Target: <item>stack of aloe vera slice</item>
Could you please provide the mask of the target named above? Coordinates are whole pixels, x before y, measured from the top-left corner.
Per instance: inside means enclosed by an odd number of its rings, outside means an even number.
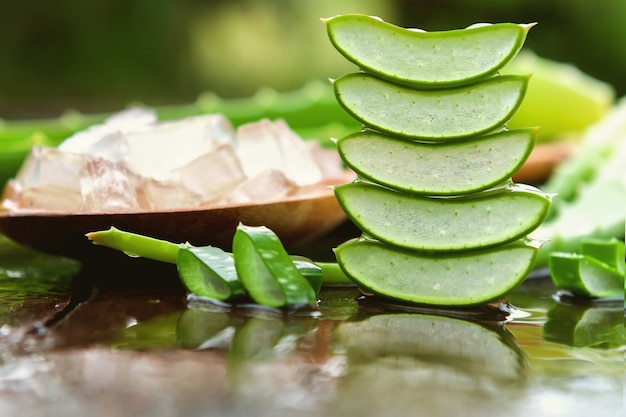
[[[507,130],[506,123],[522,102],[529,80],[527,75],[499,75],[498,71],[519,52],[531,26],[506,23],[474,26],[461,30],[426,32],[402,28],[365,15],[341,15],[324,20],[331,41],[337,50],[360,68],[360,72],[344,75],[333,82],[336,98],[343,108],[364,126],[362,130],[337,140],[337,148],[344,162],[358,174],[358,181],[335,188],[335,195],[346,214],[363,233],[361,237],[344,243],[335,250],[338,262],[345,273],[366,291],[386,297],[414,303],[455,306],[480,304],[499,299],[522,282],[533,266],[539,244],[526,237],[544,221],[550,204],[550,197],[535,187],[513,183],[511,177],[521,166],[533,149],[537,128]]]

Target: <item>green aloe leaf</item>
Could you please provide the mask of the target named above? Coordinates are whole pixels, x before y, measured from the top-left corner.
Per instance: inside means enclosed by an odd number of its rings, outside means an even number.
[[[365,290],[385,297],[402,301],[424,304],[448,306],[465,306],[481,304],[499,299],[522,283],[532,268],[537,251],[536,245],[522,241],[489,249],[455,253],[428,254],[394,248],[376,241],[361,239],[346,242],[335,249],[339,264],[347,275]]]
[[[398,85],[364,73],[346,74],[333,82],[337,99],[347,112],[365,125],[389,134],[427,141],[443,141],[466,138],[489,132],[504,125],[521,104],[527,87],[529,77],[508,75],[494,77],[462,87],[432,90],[419,90]]]
[[[522,47],[528,31],[533,25],[518,25],[510,23],[504,23],[488,25],[477,25],[466,29],[430,32],[420,31],[399,27],[370,16],[354,14],[346,14],[323,20],[326,24],[328,34],[332,43],[339,52],[362,69],[389,80],[426,87],[435,86],[446,86],[462,84],[493,75],[516,55]]]
[[[366,234],[394,246],[423,251],[458,251],[489,247],[510,242],[525,236],[540,224],[547,214],[550,203],[549,198],[534,188],[515,186],[506,187],[501,190],[490,190],[469,196],[442,198],[432,198],[393,191],[364,181],[335,187],[335,193],[339,203],[350,219]]]
[[[422,143],[409,141],[371,131],[363,131],[349,135],[338,140],[337,145],[339,153],[345,163],[362,177],[393,189],[409,192],[432,195],[452,195],[467,194],[479,191],[504,183],[521,167],[530,154],[535,142],[536,129],[520,129],[512,131],[504,131],[459,142],[447,143]]]
[[[624,296],[624,273],[617,270],[595,258],[587,255],[576,253],[555,252],[550,255],[548,263],[551,277],[557,288],[582,296],[600,298],[619,298]]]
[[[178,252],[177,267],[180,278],[185,287],[192,293],[198,296],[224,301],[246,294],[237,274],[233,257],[229,254],[218,248],[210,246],[204,247],[183,247]]]
[[[615,269],[623,275],[625,272],[625,243],[615,238],[611,239],[599,239],[589,238],[581,241],[581,253],[596,259]]]
[[[303,275],[299,272],[278,238],[271,230],[263,226],[257,227],[251,227],[240,224],[237,228],[233,241],[233,254],[237,273],[245,289],[255,302],[265,306],[281,308],[289,306],[296,307],[316,304],[317,299],[315,291]]]

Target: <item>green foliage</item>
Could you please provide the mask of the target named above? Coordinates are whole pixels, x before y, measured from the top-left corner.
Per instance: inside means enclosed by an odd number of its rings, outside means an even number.
[[[626,94],[626,50],[620,40],[626,39],[626,2],[619,0],[592,2],[585,0],[562,0],[544,1],[512,0],[500,3],[489,0],[403,0],[291,1],[273,0],[261,2],[250,0],[226,1],[171,0],[129,1],[31,0],[27,2],[3,2],[0,8],[0,118],[56,116],[69,107],[86,112],[116,111],[136,99],[151,105],[193,101],[201,91],[211,90],[225,97],[250,95],[264,84],[281,90],[297,88],[310,78],[326,79],[345,72],[349,64],[336,54],[319,29],[319,18],[344,13],[360,13],[383,16],[399,25],[434,30],[461,28],[478,21],[539,22],[526,46],[541,56],[575,64],[588,74],[615,86],[619,95]]]

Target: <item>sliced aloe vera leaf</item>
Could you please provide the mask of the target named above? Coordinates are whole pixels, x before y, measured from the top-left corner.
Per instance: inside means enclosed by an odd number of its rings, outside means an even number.
[[[419,143],[384,135],[371,131],[363,131],[346,136],[337,141],[338,152],[345,163],[362,177],[394,189],[415,193],[435,195],[453,195],[466,194],[483,190],[505,182],[521,167],[530,154],[535,142],[536,129],[522,129],[511,131],[505,131],[475,139],[451,143]]]
[[[625,274],[625,243],[615,238],[611,239],[597,239],[589,238],[581,242],[581,253],[584,255],[597,259],[597,260],[606,264],[610,267],[615,269],[622,274]]]
[[[390,80],[424,86],[435,86],[456,85],[469,82],[494,74],[517,54],[523,45],[528,31],[532,25],[521,25],[506,23],[479,26],[456,30],[432,32],[421,32],[396,26],[371,16],[350,14],[324,19],[330,41],[339,52],[362,69]]]
[[[177,263],[177,269],[183,285],[194,295],[224,301],[237,296],[242,296],[245,292],[243,286],[238,278],[233,257],[219,248],[208,246],[204,247],[181,247],[178,252]]]
[[[513,185],[496,191],[491,190],[465,197],[445,198],[432,198],[398,192],[362,181],[335,187],[335,194],[340,205],[351,220],[366,234],[394,246],[425,251],[457,251],[489,247],[513,241],[525,236],[539,225],[549,211],[550,199],[536,189],[528,186]]]
[[[551,277],[557,288],[568,291],[577,295],[599,298],[614,298],[623,297],[624,293],[624,274],[602,262],[589,256],[575,253],[554,252],[550,256],[548,263]]]
[[[298,307],[316,304],[316,294],[306,278],[300,273],[287,253],[279,239],[274,232],[264,226],[252,227],[238,224],[233,241],[233,254],[237,273],[244,287],[253,300],[259,304],[274,308],[289,307]]]
[[[488,249],[455,253],[428,254],[395,248],[373,240],[360,239],[346,242],[335,249],[338,262],[346,274],[362,288],[375,294],[402,301],[424,304],[448,306],[465,306],[481,304],[499,299],[522,283],[532,268],[537,251],[536,245],[520,241]]]
[[[334,89],[338,101],[345,110],[362,123],[382,132],[430,141],[438,141],[459,139],[486,133],[504,125],[521,104],[527,87],[529,77],[508,75],[494,77],[466,86],[437,90],[419,90],[397,85],[364,73],[346,74],[334,81]]]

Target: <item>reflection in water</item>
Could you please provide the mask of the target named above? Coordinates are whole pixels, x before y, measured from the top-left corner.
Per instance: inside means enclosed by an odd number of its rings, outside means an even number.
[[[415,415],[429,416],[466,414],[469,410],[462,410],[466,406],[484,411],[484,406],[476,406],[500,398],[506,393],[523,386],[525,379],[526,363],[524,355],[515,344],[510,334],[504,328],[496,326],[490,327],[463,320],[443,316],[412,314],[382,314],[367,318],[363,321],[342,323],[336,330],[336,348],[345,350],[348,372],[339,384],[338,393],[342,400],[337,404],[342,413],[351,414],[367,413],[377,415],[406,415],[407,410],[420,406]],[[377,394],[362,396],[364,392]]]
[[[350,363],[362,364],[378,358],[401,357],[408,357],[448,367],[456,371],[472,375],[477,381],[484,378],[498,383],[515,382],[522,378],[525,362],[522,352],[518,349],[509,333],[501,327],[490,327],[467,321],[441,316],[413,314],[383,314],[370,317],[362,321],[342,323],[337,330],[337,345],[346,350]]]
[[[130,319],[125,328],[119,329],[113,340],[109,344],[116,349],[124,349],[128,350],[135,349],[149,349],[168,348],[176,345],[176,327],[182,313],[178,311],[170,313],[158,315],[148,320],[138,322]]]
[[[416,395],[428,398],[431,405],[437,396],[451,405],[446,410],[458,410],[458,405],[449,402],[449,394],[467,396],[478,402],[492,399],[513,386],[524,385],[526,364],[524,356],[505,329],[498,325],[488,326],[448,317],[407,313],[374,315],[359,321],[333,321],[308,318],[254,316],[234,322],[222,312],[191,308],[180,317],[177,330],[179,345],[194,348],[222,346],[227,349],[227,371],[237,410],[263,409],[268,413],[286,410],[327,409],[327,415],[343,415],[362,412],[366,415],[376,415],[372,410],[382,406],[381,415],[390,415],[397,405],[399,414],[405,415],[409,401],[413,405]],[[229,346],[225,346],[225,335],[232,336]],[[380,399],[392,399],[391,403]]]
[[[178,346],[188,349],[197,349],[226,348],[230,343],[234,330],[231,324],[231,316],[226,312],[214,312],[201,309],[189,309],[184,311],[179,320],[176,327],[176,341]]]
[[[254,415],[283,415],[284,411],[291,412],[317,409],[328,401],[334,391],[335,379],[341,367],[332,360],[319,361],[319,350],[328,346],[324,342],[318,343],[318,335],[326,324],[310,319],[283,319],[264,317],[251,317],[236,331],[227,355],[227,369],[230,385],[236,400],[234,406],[239,415],[249,414],[250,410],[255,410]]]
[[[190,303],[187,309],[131,324],[120,333],[116,346],[135,349],[158,348],[181,348],[201,351],[223,361],[226,378],[220,381],[228,387],[227,415],[355,416],[481,416],[503,412],[512,417],[540,416],[585,415],[595,409],[608,410],[610,415],[621,395],[622,363],[616,368],[616,349],[601,344],[616,343],[611,329],[615,324],[614,311],[599,311],[597,305],[569,310],[569,306],[545,299],[531,310],[533,317],[503,322],[473,311],[464,318],[458,312],[437,314],[378,307],[370,303],[361,303],[347,293],[324,294],[320,316],[281,314],[273,310],[231,307],[204,303]],[[564,344],[561,320],[567,317],[574,320],[574,340],[592,348]],[[536,318],[552,323],[544,328]],[[551,334],[561,338],[557,343],[549,340]],[[590,326],[600,331],[593,338]],[[551,333],[550,326],[557,326],[561,330]]]
[[[547,320],[544,326],[544,336],[546,340],[564,344],[575,347],[590,347],[612,349],[624,346],[624,331],[623,300],[615,302],[601,302],[581,304],[573,304],[561,302],[554,305],[547,313]]]

